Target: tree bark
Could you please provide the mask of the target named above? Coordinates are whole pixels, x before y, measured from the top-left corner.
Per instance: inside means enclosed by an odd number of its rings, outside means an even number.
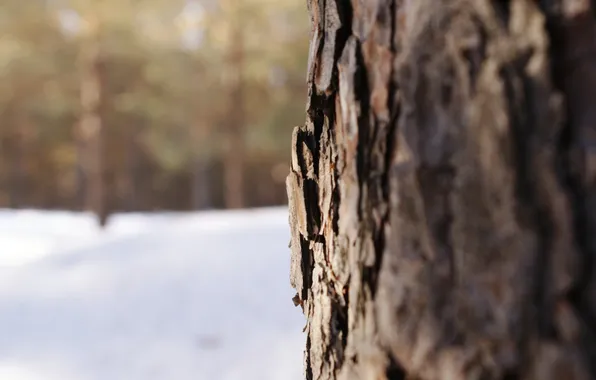
[[[307,316],[305,363],[306,379],[337,379],[596,379],[596,192],[594,188],[596,175],[596,65],[593,5],[587,0],[502,1],[474,0],[384,0],[366,1],[308,0],[313,28],[308,70],[309,93],[306,124],[295,129],[292,142],[292,169],[287,180],[292,240],[291,284],[298,290],[295,299]]]

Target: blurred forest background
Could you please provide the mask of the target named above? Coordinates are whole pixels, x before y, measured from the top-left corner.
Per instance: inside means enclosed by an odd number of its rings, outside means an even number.
[[[302,0],[1,0],[0,8],[0,207],[86,210],[95,212],[103,219],[113,211],[176,210],[253,207],[285,203],[285,177],[288,171],[290,138],[292,127],[303,122],[306,94],[305,73],[310,25]]]

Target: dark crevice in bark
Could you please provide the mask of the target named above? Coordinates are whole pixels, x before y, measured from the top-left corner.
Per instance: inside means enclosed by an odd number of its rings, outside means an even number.
[[[552,305],[548,305],[549,294],[548,281],[550,250],[553,230],[549,216],[538,198],[539,191],[536,187],[539,183],[531,161],[533,156],[537,154],[535,145],[538,141],[532,140],[535,135],[536,118],[531,103],[532,93],[524,76],[524,68],[527,60],[522,58],[505,69],[501,69],[501,76],[505,89],[511,128],[513,165],[515,169],[515,184],[516,198],[519,199],[517,217],[520,225],[537,232],[538,243],[534,266],[533,287],[531,294],[535,307],[531,314],[526,315],[528,323],[533,322],[543,338],[556,338],[556,334],[552,319]],[[526,334],[530,334],[531,329],[529,324],[524,330]],[[528,340],[522,337],[517,341],[524,342]],[[521,352],[526,351],[520,346]]]
[[[315,236],[314,236],[312,240],[317,243],[321,244],[323,252],[324,251],[326,250],[326,240],[324,235],[323,234],[319,234]]]
[[[392,80],[389,86],[390,90],[389,103],[393,114],[387,127],[388,131],[386,139],[386,148],[384,158],[385,170],[384,170],[381,178],[382,194],[385,202],[389,203],[390,191],[390,182],[391,164],[396,151],[398,122],[401,109],[401,105],[398,101],[394,99],[398,89],[397,84]],[[387,211],[384,216],[383,223],[384,225],[388,220],[389,212]]]
[[[340,296],[335,294],[332,297],[332,307],[333,313],[332,322],[334,329],[334,333],[332,345],[336,345],[336,342],[339,338],[340,342],[339,343],[342,349],[342,350],[337,353],[341,356],[338,358],[340,363],[343,363],[344,359],[344,350],[347,344],[347,339],[349,331],[347,304],[340,301]],[[333,287],[330,283],[330,288],[333,289]]]
[[[309,138],[307,144],[311,150],[313,159],[314,172],[316,179],[320,175],[319,168],[320,155],[318,154],[320,147],[320,140],[325,122],[325,115],[322,110],[328,109],[330,101],[326,95],[322,94],[318,94],[313,90],[311,94],[311,98],[310,102],[311,106],[307,111],[308,114],[312,123],[313,129],[309,135]]]
[[[379,143],[385,145],[385,149],[381,162],[377,163],[383,166],[375,169],[381,171],[380,177],[373,186],[376,190],[376,194],[380,195],[381,199],[376,199],[372,200],[370,195],[367,204],[373,202],[378,203],[367,207],[369,209],[377,209],[381,219],[377,220],[371,215],[369,215],[369,224],[372,228],[374,251],[375,259],[372,267],[365,267],[363,270],[363,275],[371,290],[371,294],[374,300],[376,295],[378,279],[383,259],[385,253],[386,237],[385,226],[389,219],[389,188],[388,169],[390,166],[390,152],[393,147],[392,140],[395,136],[395,125],[386,124],[388,125],[377,125],[377,129],[387,128],[385,139]],[[375,136],[372,141],[377,141]],[[368,172],[374,171],[369,168]],[[381,148],[377,145],[376,149]]]
[[[557,339],[557,335],[552,316],[554,311],[550,278],[553,252],[553,237],[556,233],[553,220],[548,207],[549,200],[541,196],[540,181],[536,174],[541,169],[531,164],[532,156],[536,157],[540,154],[537,147],[532,145],[543,143],[537,140],[540,132],[536,130],[538,119],[532,102],[535,95],[530,80],[523,76],[522,87],[525,102],[519,102],[525,106],[526,114],[525,127],[519,125],[524,131],[517,131],[513,134],[514,138],[523,139],[525,143],[518,145],[518,149],[523,149],[525,153],[524,164],[518,164],[518,170],[524,167],[527,172],[525,176],[526,185],[532,193],[534,216],[534,221],[539,238],[538,251],[535,263],[535,279],[533,292],[537,314],[535,318],[538,322],[538,327],[543,338]],[[518,69],[521,75],[526,65],[525,60],[518,63]]]
[[[502,21],[502,25],[506,27],[508,25],[511,14],[511,0],[496,0],[494,3],[495,10],[497,11],[498,18]]]
[[[522,378],[518,372],[514,371],[506,371],[502,377],[502,380],[519,380]]]
[[[310,235],[316,235],[320,232],[321,216],[318,204],[318,184],[313,178],[309,178],[309,170],[316,170],[318,167],[318,150],[317,144],[313,137],[312,133],[307,132],[298,134],[295,149],[301,153],[297,155],[303,181],[303,186],[304,198],[306,202],[306,207],[308,211],[308,231]],[[312,158],[313,163],[307,163],[305,157],[307,155]],[[308,149],[308,152],[304,152],[304,149]],[[310,164],[314,167],[309,168]]]
[[[309,106],[306,111],[309,118],[314,124],[318,124],[320,125],[316,128],[320,128],[319,135],[322,129],[323,121],[323,110],[325,110],[327,105],[328,97],[324,94],[317,94],[314,86],[311,88],[309,88]]]
[[[313,380],[313,376],[311,364],[310,355],[306,354],[305,372],[305,376],[306,380]],[[306,353],[309,353],[311,348],[311,339],[310,335],[307,335],[306,346]]]
[[[340,332],[341,332],[342,346],[344,350],[347,345],[348,336],[349,332],[349,314],[347,309],[347,305],[349,305],[349,292],[346,285],[342,290],[344,294],[338,297],[343,297],[343,303],[340,303],[337,308],[338,311],[339,323],[338,327]]]
[[[590,325],[591,321],[583,318],[584,325],[588,328],[584,328],[579,339],[582,347],[583,345],[583,350],[586,354],[585,361],[589,367],[590,372],[593,378],[596,377],[596,344],[593,342],[596,342],[596,334],[593,329],[595,325]],[[576,305],[578,312],[581,313],[585,312],[584,306],[578,306]],[[584,316],[580,314],[580,318]]]
[[[387,107],[390,111],[389,123],[387,124],[388,132],[386,138],[386,146],[384,158],[384,169],[381,180],[383,196],[385,202],[389,203],[390,182],[389,177],[392,160],[397,146],[396,142],[397,134],[396,134],[401,107],[398,96],[399,87],[396,78],[395,62],[391,62],[390,81],[388,87],[388,96]],[[392,0],[390,6],[390,13],[391,17],[390,22],[391,27],[390,32],[391,39],[390,50],[394,55],[394,61],[395,61],[397,53],[396,38],[395,39],[397,24],[397,7],[396,0]],[[384,218],[383,225],[387,222],[389,213],[388,210]]]
[[[339,207],[341,200],[340,192],[339,191],[338,180],[339,174],[337,166],[333,166],[334,176],[334,180],[332,196],[331,201],[331,209],[330,211],[332,215],[332,229],[335,237],[339,234]]]
[[[365,214],[363,209],[367,205],[363,198],[365,183],[369,179],[370,129],[370,91],[366,66],[362,53],[362,47],[359,41],[355,48],[356,62],[356,71],[354,74],[354,87],[355,101],[360,107],[358,121],[358,140],[356,157],[357,173],[357,177],[359,189],[358,210],[358,219],[363,221]]]
[[[590,283],[592,279],[593,268],[594,264],[594,253],[590,246],[591,239],[589,218],[586,214],[587,207],[586,198],[583,191],[581,180],[574,176],[571,167],[573,164],[569,162],[568,156],[571,154],[572,146],[572,128],[567,124],[560,139],[559,152],[562,182],[567,190],[572,205],[574,218],[573,222],[574,226],[575,238],[581,253],[581,264],[574,284],[568,292],[567,297],[580,313],[583,318],[588,318],[587,322],[589,326],[596,326],[596,318],[590,315],[589,311],[583,307],[583,293]]]
[[[558,179],[566,191],[567,197],[572,208],[574,237],[580,256],[580,261],[574,283],[567,293],[566,298],[575,310],[583,325],[580,340],[591,374],[596,377],[596,330],[596,319],[587,303],[586,295],[593,278],[596,250],[592,243],[593,238],[591,233],[595,227],[590,216],[591,209],[589,204],[587,190],[577,169],[583,166],[579,158],[582,147],[578,146],[580,124],[582,115],[575,115],[568,100],[566,104],[567,118],[564,123],[557,145],[557,167]],[[580,64],[582,59],[594,59],[588,55],[575,55],[577,48],[570,40],[575,24],[581,24],[588,17],[594,17],[595,1],[592,1],[592,16],[584,15],[571,19],[566,19],[561,16],[561,9],[558,2],[542,1],[541,5],[547,16],[547,29],[551,43],[550,47],[553,60],[551,67],[553,81],[557,89],[570,101],[580,94],[569,94],[573,89],[567,84],[576,65]],[[588,46],[578,50],[590,52],[594,46]]]
[[[327,1],[335,1],[342,26],[337,32],[335,49],[334,60],[336,62],[338,61],[342,54],[347,41],[352,34],[352,25],[353,11],[350,2],[339,0],[324,0]],[[335,92],[338,88],[338,70],[337,65],[334,65],[334,73],[332,83],[333,83],[332,87]]]
[[[319,198],[318,185],[317,181],[309,179],[305,179],[304,181],[305,199],[308,199],[307,203],[309,219],[308,224],[308,228],[309,232],[313,237],[319,235],[321,226],[321,211],[319,207]]]
[[[365,266],[362,269],[362,280],[363,284],[367,284],[371,292],[372,297],[374,298],[376,291],[377,285],[376,287],[378,276],[378,271],[375,264],[375,266],[371,267]]]
[[[304,301],[308,299],[308,291],[310,290],[312,283],[312,273],[311,275],[313,258],[309,246],[309,242],[301,236],[300,238],[301,258],[301,268],[303,275],[303,285],[301,297],[301,300]]]
[[[573,221],[575,237],[579,249],[582,254],[582,261],[579,267],[579,272],[575,279],[575,284],[568,290],[567,297],[576,308],[581,311],[581,303],[583,291],[589,284],[591,280],[593,260],[592,255],[587,254],[589,242],[588,223],[585,213],[585,199],[580,181],[572,175],[571,164],[569,161],[569,156],[572,149],[574,137],[570,123],[567,121],[564,125],[557,147],[558,165],[558,170],[559,178],[567,193],[573,209]]]
[[[403,368],[395,361],[391,355],[389,355],[389,364],[387,367],[385,372],[386,380],[405,380],[407,379],[407,375]]]
[[[363,273],[366,282],[370,284],[372,297],[374,298],[376,294],[378,278],[380,271],[385,251],[386,239],[385,231],[384,226],[388,221],[389,217],[389,213],[387,212],[383,215],[375,237],[374,243],[375,251],[375,260],[373,268],[364,268]]]
[[[562,180],[567,190],[572,207],[574,219],[573,221],[575,237],[581,256],[581,262],[579,266],[576,281],[566,294],[567,299],[576,311],[584,326],[580,340],[585,352],[589,354],[585,361],[590,365],[591,373],[596,376],[596,335],[594,330],[596,326],[596,318],[586,304],[586,292],[592,280],[594,264],[594,253],[590,246],[591,239],[589,218],[586,214],[587,204],[580,181],[571,174],[571,165],[566,159],[562,158],[563,173]],[[571,129],[567,124],[561,141],[559,154],[564,157],[570,154],[572,144],[570,142],[572,133]]]
[[[468,66],[468,76],[470,83],[469,90],[471,94],[475,93],[477,77],[486,58],[486,45],[488,36],[484,27],[481,21],[476,18],[474,20],[477,27],[479,40],[478,45],[463,49],[462,54]]]

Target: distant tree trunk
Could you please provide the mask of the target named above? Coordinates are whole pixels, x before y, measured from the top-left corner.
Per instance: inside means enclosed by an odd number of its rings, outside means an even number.
[[[126,148],[124,168],[123,174],[121,180],[121,191],[123,203],[121,207],[128,211],[136,211],[139,207],[138,197],[140,177],[140,170],[142,170],[140,163],[140,149],[139,144],[140,126],[139,126],[142,121],[134,119],[130,121],[131,124],[129,133],[126,134]]]
[[[5,120],[11,124],[9,128],[7,143],[5,147],[8,157],[9,171],[7,177],[9,208],[20,208],[23,204],[23,161],[24,157],[23,142],[21,137],[22,119],[21,111],[13,104],[14,109],[9,110],[8,115],[10,116]]]
[[[306,125],[294,130],[292,168],[287,180],[292,236],[292,282],[308,322],[305,361],[306,379],[418,379],[423,380],[504,379],[596,379],[596,86],[595,10],[588,0],[512,1],[465,0],[453,1],[421,0],[336,1],[310,0],[309,5],[313,26],[308,74],[309,90]]]
[[[22,207],[27,200],[25,196],[23,183],[24,177],[25,142],[24,137],[27,127],[25,123],[25,116],[21,108],[24,98],[19,94],[12,97],[11,101],[7,104],[6,111],[2,113],[2,119],[5,129],[3,132],[3,153],[6,164],[6,173],[4,174],[6,186],[6,191],[9,208],[17,208]]]
[[[200,150],[209,145],[209,126],[204,123],[201,119],[205,117],[205,110],[201,109],[200,105],[197,105],[197,113],[195,116],[195,123],[190,126],[189,131],[189,137],[193,144],[193,156],[191,164],[191,188],[192,208],[195,210],[204,210],[212,208],[212,204],[210,163],[208,159],[208,154]]]
[[[23,196],[22,189],[23,191],[22,181],[23,177],[21,167],[22,169],[22,153],[19,139],[18,132],[14,131],[8,140],[7,148],[7,152],[10,158],[8,162],[9,168],[7,179],[8,207],[12,208],[20,208],[23,203]]]
[[[75,124],[76,146],[76,161],[75,168],[76,194],[76,200],[77,208],[86,209],[85,199],[86,201],[86,194],[87,182],[84,163],[85,159],[85,142],[81,136],[82,132],[80,126],[81,119]]]
[[[10,203],[12,208],[27,207],[33,206],[28,185],[29,174],[27,171],[26,161],[30,155],[32,142],[35,132],[31,123],[23,112],[19,110],[15,110],[16,123],[15,124],[14,139],[12,143],[13,157],[11,168]]]
[[[102,86],[100,70],[101,56],[99,28],[99,22],[94,16],[89,19],[89,28],[86,38],[81,47],[80,61],[81,67],[81,117],[78,125],[80,129],[78,135],[80,139],[79,144],[83,168],[85,175],[85,186],[84,209],[95,213],[99,219],[100,225],[104,226],[108,217],[105,196],[105,183],[103,163],[103,129],[100,110],[101,106]]]
[[[230,62],[234,72],[234,81],[231,89],[227,130],[227,151],[225,155],[224,166],[224,180],[225,202],[226,208],[241,208],[245,206],[244,174],[245,146],[245,125],[246,121],[244,103],[244,64],[244,55],[243,28],[236,23],[233,26],[233,41],[231,47]]]
[[[195,157],[193,161],[192,176],[192,201],[194,210],[205,210],[211,208],[212,206],[210,190],[211,190],[209,180],[210,176],[209,165],[205,158],[199,157]]]

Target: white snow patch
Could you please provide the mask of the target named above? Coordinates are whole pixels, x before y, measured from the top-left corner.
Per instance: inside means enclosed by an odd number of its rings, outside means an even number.
[[[91,215],[60,212],[0,210],[0,358],[0,380],[196,380],[230,380],[234,379],[295,380],[302,379],[303,319],[299,309],[293,307],[288,277],[289,265],[287,210],[282,208],[228,212],[149,214],[120,214],[111,218],[107,229],[99,232]]]

